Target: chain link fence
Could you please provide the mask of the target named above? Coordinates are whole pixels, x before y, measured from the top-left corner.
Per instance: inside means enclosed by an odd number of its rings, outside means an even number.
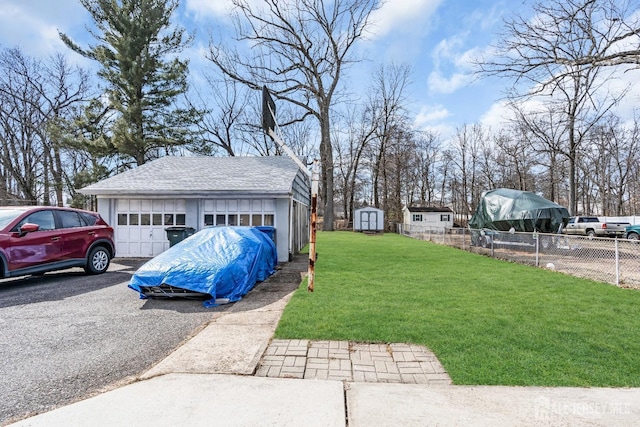
[[[450,246],[496,258],[553,270],[584,278],[612,284],[620,287],[640,289],[640,243],[631,240],[612,238],[591,238],[584,236],[569,236],[554,234],[506,232],[460,228],[433,228],[398,224],[398,233],[413,238]]]

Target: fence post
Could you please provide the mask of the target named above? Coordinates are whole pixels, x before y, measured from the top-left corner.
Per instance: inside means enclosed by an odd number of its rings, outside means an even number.
[[[463,249],[466,250],[467,250],[466,241],[466,233],[467,227],[463,228]],[[469,249],[471,246],[471,233],[469,233],[470,238],[470,242]]]
[[[491,237],[491,257],[494,258],[495,258],[494,247],[494,239],[495,235]]]
[[[539,234],[535,231],[534,230],[533,236],[535,240],[535,249],[536,247],[535,254],[536,254],[535,259],[535,266],[538,267],[539,267]]]
[[[620,286],[620,273],[619,252],[619,248],[618,239],[616,236],[615,241],[615,260],[616,280],[616,286]]]
[[[462,228],[462,249],[465,250],[466,250],[466,227]]]

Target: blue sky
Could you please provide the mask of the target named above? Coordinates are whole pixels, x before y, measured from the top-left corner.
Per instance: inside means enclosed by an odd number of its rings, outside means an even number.
[[[474,79],[470,58],[479,53],[488,51],[502,27],[502,19],[518,12],[526,16],[529,3],[522,0],[388,0],[374,17],[375,25],[369,38],[359,44],[360,53],[371,60],[353,69],[349,78],[354,81],[364,81],[357,73],[367,73],[381,62],[409,63],[413,69],[412,84],[410,92],[411,108],[418,127],[432,129],[444,137],[451,135],[462,125],[478,122],[497,127],[503,112],[500,100],[507,82],[499,79]],[[28,55],[40,57],[58,51],[67,53],[70,60],[87,61],[65,48],[58,36],[58,30],[70,35],[82,45],[87,45],[85,26],[91,23],[90,17],[77,0],[0,0],[0,47],[20,46]],[[210,31],[216,23],[225,23],[228,17],[229,0],[183,0],[175,21],[188,30],[196,32],[196,43],[189,51],[192,74],[197,74],[199,66],[208,64],[201,55],[207,46]],[[632,93],[629,99],[627,109],[637,102],[638,96]],[[624,78],[637,78],[631,73]]]

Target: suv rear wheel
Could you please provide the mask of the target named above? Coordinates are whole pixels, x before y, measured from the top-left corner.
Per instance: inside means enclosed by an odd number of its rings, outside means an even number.
[[[104,246],[99,246],[92,249],[88,258],[88,263],[84,270],[89,274],[101,274],[105,272],[108,268],[110,263],[110,253]]]

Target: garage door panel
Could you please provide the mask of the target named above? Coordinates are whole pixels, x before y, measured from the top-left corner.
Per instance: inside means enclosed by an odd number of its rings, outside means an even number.
[[[166,239],[166,231],[162,228],[153,228],[152,231],[152,240],[155,241]]]
[[[158,255],[169,248],[165,227],[176,225],[176,220],[184,218],[186,202],[182,200],[121,199],[116,202],[118,222],[116,229],[116,249],[119,256],[130,257],[149,257]]]
[[[169,243],[159,242],[153,242],[152,244],[152,248],[153,256],[159,255],[159,254],[163,252],[167,249],[169,248]]]
[[[129,241],[136,242],[140,241],[141,232],[140,231],[139,227],[128,227],[129,229]]]
[[[266,212],[274,212],[275,210],[275,201],[273,200],[264,200],[263,206],[263,210]]]
[[[140,205],[141,212],[142,211],[150,212],[152,209],[152,205],[153,205],[151,200],[141,200]]]
[[[140,253],[147,256],[155,256],[153,253],[153,243],[151,242],[142,242],[140,245]]]
[[[129,201],[129,206],[128,208],[129,212],[140,212],[140,200],[132,199],[130,200]]]
[[[123,241],[129,241],[129,232],[128,227],[117,227],[116,238],[116,240],[120,242]]]

